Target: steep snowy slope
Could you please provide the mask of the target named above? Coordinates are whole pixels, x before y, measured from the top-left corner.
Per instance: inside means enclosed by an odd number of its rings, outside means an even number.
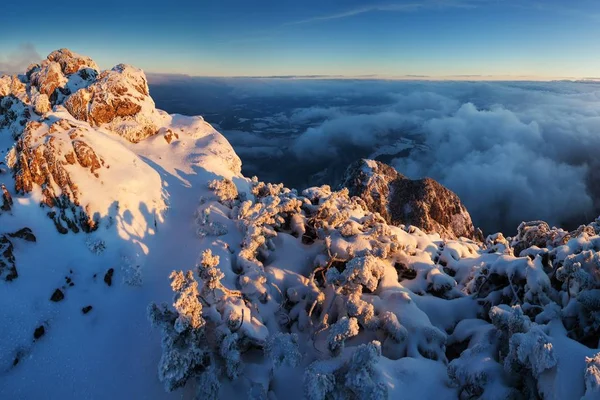
[[[351,197],[347,188],[336,192],[325,186],[298,191],[241,176],[241,162],[227,141],[201,118],[167,114],[155,109],[142,71],[124,64],[102,73],[91,59],[62,49],[18,77],[0,77],[0,143],[2,196],[0,203],[0,398],[17,399],[307,398],[546,399],[595,399],[600,395],[600,222],[594,222],[570,233],[538,221],[521,224],[514,239],[498,233],[482,241],[457,236],[474,234],[468,214],[456,196],[431,183],[436,189],[408,196],[419,208],[420,221],[434,220],[443,230],[454,224],[452,235],[442,235],[385,218],[361,197]],[[406,186],[392,186],[383,174],[388,166],[368,170],[369,199],[382,199],[380,210],[387,210],[387,195]]]
[[[35,236],[35,242],[10,237],[18,277],[2,284],[0,292],[0,388],[1,398],[157,398],[168,397],[156,378],[156,367],[160,353],[159,338],[147,323],[146,308],[151,301],[171,299],[167,277],[172,269],[193,265],[202,247],[197,238],[193,216],[200,196],[208,190],[206,182],[217,177],[235,178],[240,176],[241,163],[226,140],[200,117],[169,116],[158,110],[141,108],[131,121],[120,116],[120,123],[135,126],[150,119],[154,123],[151,137],[139,144],[111,122],[97,125],[77,118],[63,104],[73,98],[56,89],[52,109],[38,114],[31,100],[38,84],[47,85],[39,76],[35,82],[21,75],[22,83],[1,100],[5,122],[0,133],[0,155],[7,162],[0,164],[0,180],[12,196],[11,210],[0,211],[0,234],[13,233],[27,226]],[[90,63],[64,70],[50,62],[48,67],[65,75],[57,80],[67,87]],[[101,88],[93,92],[115,109],[120,109]],[[124,70],[132,70],[145,82],[142,72],[129,67],[119,67]],[[0,83],[20,78],[1,78]]]

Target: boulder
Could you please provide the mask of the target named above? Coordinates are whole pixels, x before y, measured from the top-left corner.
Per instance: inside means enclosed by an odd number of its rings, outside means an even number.
[[[414,225],[428,233],[438,232],[443,239],[455,239],[461,237],[472,239],[481,240],[482,236],[479,231],[474,228],[470,215],[456,194],[434,180],[429,178],[414,180],[405,177],[390,166],[378,161],[362,159],[349,167],[344,176],[342,186],[348,188],[350,195],[359,197],[363,200],[370,211],[379,213],[391,225]]]
[[[96,63],[89,57],[80,55],[64,48],[51,52],[46,59],[51,62],[55,62],[59,64],[64,75],[68,75],[76,73],[83,68],[89,68],[98,71],[99,69]]]
[[[94,83],[85,88],[80,89],[66,99],[64,104],[67,109],[76,119],[88,122],[93,126],[105,126],[130,141],[136,143],[157,132],[157,128],[151,117],[156,113],[154,103],[150,97],[146,77],[141,70],[131,66],[120,64],[111,70],[102,72]]]
[[[30,81],[31,79],[31,85],[35,87],[41,94],[45,94],[49,99],[56,100],[58,95],[55,94],[56,90],[65,86],[68,80],[63,74],[59,63],[45,60],[40,67],[35,69],[31,74]]]

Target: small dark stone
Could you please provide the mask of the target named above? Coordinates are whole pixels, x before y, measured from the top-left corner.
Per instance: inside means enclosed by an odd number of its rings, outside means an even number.
[[[62,291],[60,289],[56,289],[52,295],[50,300],[54,302],[58,302],[64,299],[64,295]]]
[[[73,287],[75,285],[74,282],[70,282],[69,285],[69,287]]]
[[[13,361],[13,366],[15,366],[19,363],[20,359],[18,356],[16,356]]]
[[[36,340],[42,337],[45,333],[45,327],[42,325],[41,325],[35,329],[34,334],[34,339],[36,339]]]
[[[114,273],[114,269],[112,268],[110,268],[106,273],[104,277],[104,282],[109,286],[113,285],[112,284],[112,278]]]
[[[93,307],[90,305],[83,307],[82,310],[83,314],[86,314],[91,311]]]

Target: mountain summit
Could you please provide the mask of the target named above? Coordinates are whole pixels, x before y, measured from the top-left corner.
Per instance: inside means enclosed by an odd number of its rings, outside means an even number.
[[[155,108],[143,71],[123,64],[102,72],[92,59],[62,48],[19,75],[0,77],[0,268],[0,398],[123,398],[384,399],[388,398],[595,399],[600,393],[600,219],[569,233],[540,221],[521,223],[514,238],[498,233],[482,238],[475,232],[469,214],[456,195],[432,180],[410,181],[387,165],[364,159],[351,167],[340,191],[325,185],[300,191],[242,176],[240,160],[225,138],[201,118],[169,114]]]

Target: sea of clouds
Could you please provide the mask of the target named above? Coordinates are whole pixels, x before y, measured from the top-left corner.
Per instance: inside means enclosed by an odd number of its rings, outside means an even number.
[[[262,105],[270,111],[254,124],[253,129],[224,131],[244,162],[249,163],[271,178],[279,171],[282,175],[279,180],[286,182],[285,174],[302,175],[301,170],[312,176],[328,170],[332,181],[352,160],[367,156],[403,137],[409,137],[421,144],[408,155],[387,160],[400,172],[411,178],[432,177],[456,192],[472,214],[475,223],[488,232],[502,230],[512,234],[522,220],[543,219],[553,224],[571,227],[593,220],[599,214],[600,196],[600,84],[579,82],[428,82],[364,80],[244,79],[223,80],[232,103],[242,112],[245,103],[255,111]],[[285,161],[287,168],[275,168],[269,157]],[[278,134],[265,134],[273,126],[279,127]]]

